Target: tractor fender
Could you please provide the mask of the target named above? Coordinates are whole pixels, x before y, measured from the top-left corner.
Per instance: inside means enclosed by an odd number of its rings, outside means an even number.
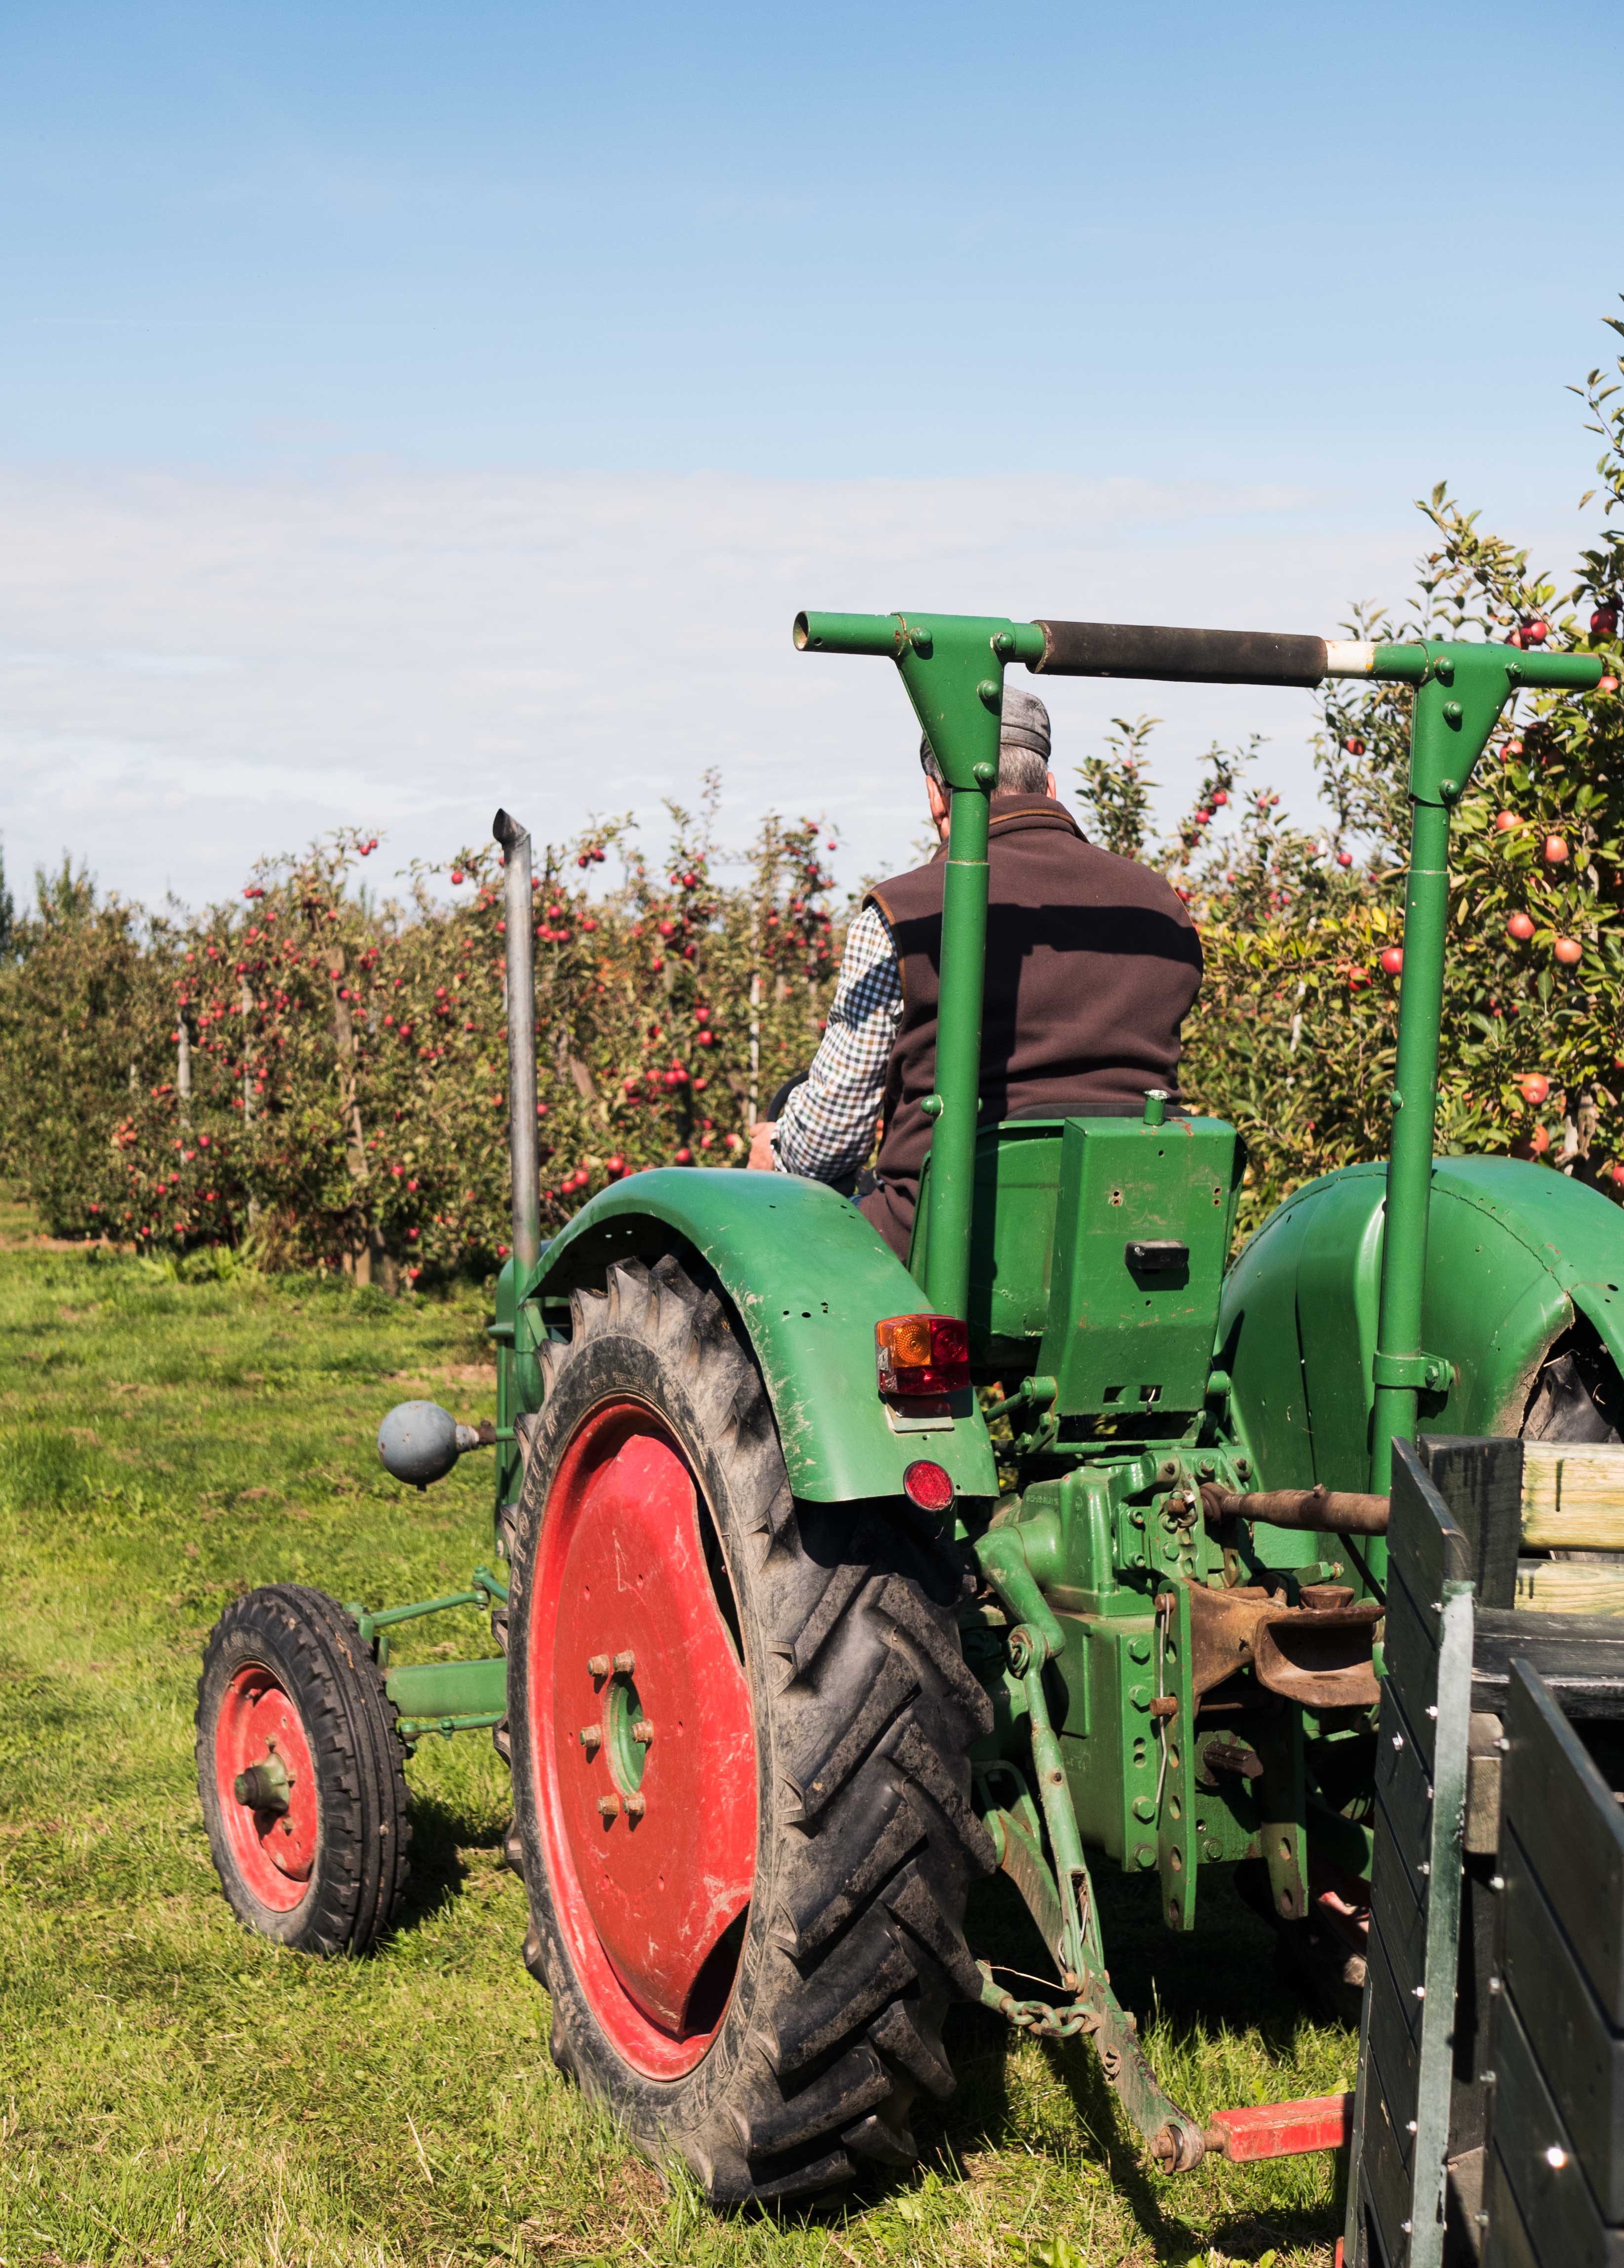
[[[543,1251],[532,1295],[543,1310],[581,1282],[600,1279],[607,1263],[631,1256],[652,1259],[678,1239],[712,1269],[749,1336],[771,1403],[792,1487],[801,1498],[825,1503],[897,1496],[909,1464],[924,1458],[944,1467],[962,1496],[992,1497],[997,1491],[992,1442],[972,1392],[954,1397],[955,1415],[926,1419],[896,1418],[877,1392],[875,1325],[883,1318],[922,1310],[927,1304],[915,1279],[855,1206],[824,1184],[784,1174],[676,1167],[644,1171],[599,1193]]]
[[[1428,1432],[1481,1436],[1517,1434],[1538,1372],[1553,1343],[1583,1314],[1624,1375],[1624,1211],[1594,1189],[1551,1168],[1499,1156],[1440,1158],[1431,1181],[1422,1349],[1454,1366],[1449,1391],[1421,1396],[1420,1424]],[[1221,1300],[1214,1362],[1229,1375],[1231,1425],[1266,1487],[1366,1488],[1369,1479],[1375,1350],[1384,1215],[1385,1162],[1351,1166],[1309,1183],[1270,1214],[1229,1270]]]

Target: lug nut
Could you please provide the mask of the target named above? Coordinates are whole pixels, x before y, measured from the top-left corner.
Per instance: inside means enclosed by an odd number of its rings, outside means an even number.
[[[612,1794],[607,1794],[598,1799],[597,1808],[602,1817],[607,1822],[611,1822],[618,1816],[621,1809],[620,1798]]]
[[[651,1722],[646,1719],[640,1719],[631,1727],[631,1737],[634,1742],[645,1746],[651,1744],[654,1736],[654,1729]]]
[[[602,1728],[596,1725],[588,1725],[579,1732],[579,1739],[588,1757],[592,1756],[602,1744]]]
[[[625,1800],[625,1809],[629,1819],[639,1820],[643,1817],[646,1808],[646,1800],[640,1793],[635,1793],[628,1795]]]
[[[616,1653],[613,1659],[613,1668],[617,1675],[630,1676],[634,1669],[634,1656],[631,1651],[626,1650]]]
[[[587,1665],[589,1675],[595,1680],[606,1679],[611,1673],[611,1660],[608,1655],[600,1653],[589,1658]]]

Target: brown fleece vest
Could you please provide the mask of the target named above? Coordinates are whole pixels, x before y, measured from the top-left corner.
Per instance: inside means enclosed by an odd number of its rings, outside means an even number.
[[[1050,797],[1000,793],[991,799],[989,900],[980,1083],[982,1123],[1018,1117],[1126,1114],[1140,1110],[1147,1088],[1161,1087],[1177,1100],[1181,1023],[1198,991],[1203,963],[1193,923],[1171,886],[1152,869],[1091,845],[1065,808]],[[919,1106],[934,1090],[946,850],[926,865],[868,893],[890,924],[900,961],[904,1002],[888,1070],[877,1171],[881,1186],[860,1207],[905,1262],[931,1125]]]

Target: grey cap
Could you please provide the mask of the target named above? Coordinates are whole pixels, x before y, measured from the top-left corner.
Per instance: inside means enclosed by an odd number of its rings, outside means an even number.
[[[1003,692],[1000,738],[1000,747],[1020,747],[1034,752],[1047,761],[1051,753],[1051,729],[1049,715],[1043,700],[1020,688],[1006,684]],[[920,737],[920,761],[932,754],[928,736]]]

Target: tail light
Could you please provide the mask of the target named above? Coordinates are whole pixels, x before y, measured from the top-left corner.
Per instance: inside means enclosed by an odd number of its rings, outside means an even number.
[[[881,1394],[899,1398],[938,1398],[968,1388],[971,1384],[967,1324],[955,1318],[922,1313],[879,1322],[875,1329],[878,1385]]]

